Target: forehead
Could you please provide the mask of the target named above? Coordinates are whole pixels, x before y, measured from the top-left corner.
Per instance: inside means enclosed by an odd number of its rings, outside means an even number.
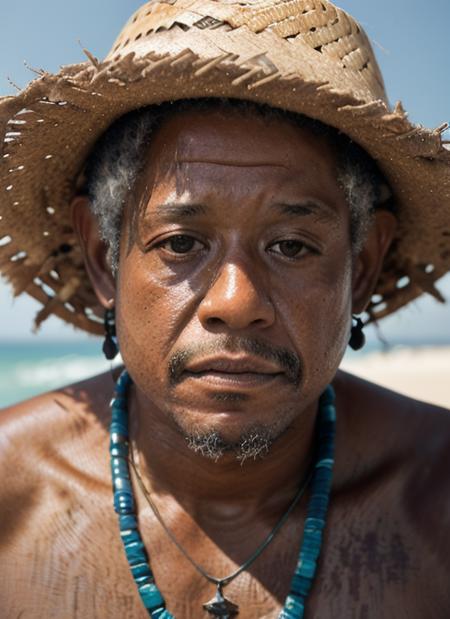
[[[336,173],[336,159],[333,149],[324,137],[316,135],[309,129],[297,126],[292,121],[282,118],[270,118],[251,112],[244,113],[239,110],[228,109],[224,110],[189,111],[177,113],[165,120],[151,142],[148,162],[162,169],[171,164],[201,163],[236,168],[242,167],[255,168],[280,168],[279,172],[285,171],[304,174],[308,170],[312,173]]]
[[[226,108],[176,112],[164,120],[152,137],[144,168],[137,185],[134,203],[142,214],[163,213],[164,205],[171,204],[201,205],[214,217],[217,213],[228,214],[232,211],[246,217],[260,217],[265,213],[269,218],[274,214],[269,205],[275,203],[298,203],[306,200],[319,202],[335,214],[348,219],[348,206],[338,176],[335,148],[324,136],[317,135],[308,128],[296,125],[290,119],[269,117],[255,113],[243,113],[239,110]]]

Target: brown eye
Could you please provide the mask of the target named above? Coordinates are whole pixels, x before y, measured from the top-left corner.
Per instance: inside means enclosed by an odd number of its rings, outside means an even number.
[[[298,257],[300,253],[305,253],[308,249],[304,243],[298,240],[285,240],[275,243],[271,246],[271,250],[275,253],[280,254],[288,258],[293,258]]]
[[[175,253],[182,254],[187,253],[193,249],[197,241],[193,237],[185,235],[177,235],[166,240],[165,244],[166,248],[170,250]]]
[[[281,253],[282,253],[288,257],[293,257],[297,255],[301,249],[305,246],[298,241],[286,240],[279,243]]]

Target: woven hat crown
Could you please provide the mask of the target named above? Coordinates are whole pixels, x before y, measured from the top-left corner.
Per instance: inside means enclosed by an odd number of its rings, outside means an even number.
[[[383,318],[425,291],[443,300],[433,283],[450,269],[450,154],[440,136],[446,125],[431,131],[410,123],[400,104],[390,110],[379,69],[365,32],[352,17],[326,0],[170,0],[146,3],[130,18],[104,61],[99,61],[87,51],[88,62],[64,67],[55,76],[44,72],[16,97],[3,97],[0,101],[0,130],[2,134],[0,165],[0,270],[12,282],[16,295],[26,291],[44,305],[36,320],[38,324],[52,313],[89,332],[102,333],[102,313],[85,270],[82,255],[71,222],[69,203],[77,189],[76,180],[95,142],[116,119],[132,110],[172,100],[218,97],[244,99],[303,114],[339,129],[365,149],[374,158],[393,190],[393,204],[399,221],[397,237],[389,252],[368,311],[369,319]]]
[[[173,31],[171,43],[176,47],[176,38],[180,39],[180,52],[184,45],[179,33],[192,31],[190,50],[216,58],[221,32],[238,31],[259,34],[259,50],[255,47],[256,39],[248,37],[248,48],[239,49],[240,65],[244,60],[255,69],[259,68],[272,77],[277,68],[282,71],[287,61],[275,65],[270,62],[270,56],[275,50],[270,47],[264,47],[264,33],[274,35],[292,45],[292,57],[299,45],[302,49],[303,70],[328,80],[334,73],[337,87],[345,72],[344,80],[351,79],[355,94],[359,92],[367,100],[385,99],[384,83],[367,36],[357,22],[344,11],[325,0],[259,0],[243,2],[207,0],[168,0],[159,2],[148,2],[132,15],[117,39],[107,58],[116,60],[132,52],[138,57],[148,54],[149,38],[152,48],[157,48],[156,42],[159,34],[162,41],[167,39],[167,31]],[[197,30],[213,31],[213,35],[194,37]],[[304,55],[309,47],[310,52],[310,67]],[[249,54],[256,53],[246,59],[241,53],[245,50]],[[209,68],[205,65],[200,74]],[[319,63],[317,54],[322,54]],[[211,40],[210,47],[206,40]]]

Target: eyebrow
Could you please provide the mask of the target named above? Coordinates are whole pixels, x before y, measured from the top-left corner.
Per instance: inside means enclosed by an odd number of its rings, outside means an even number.
[[[298,203],[275,203],[271,205],[271,207],[281,212],[282,214],[295,217],[302,217],[315,214],[327,220],[335,221],[339,216],[337,211],[330,204],[317,200],[308,199]]]
[[[337,211],[330,205],[319,200],[308,199],[298,203],[274,203],[270,205],[269,209],[279,211],[280,214],[295,217],[303,217],[311,215],[317,215],[327,220],[335,220],[339,217]],[[161,204],[156,207],[155,211],[151,217],[152,222],[156,221],[159,223],[171,223],[175,221],[181,221],[207,214],[210,209],[208,206],[198,203],[183,203],[171,202]]]
[[[192,203],[181,203],[171,202],[161,204],[156,207],[155,211],[151,216],[152,221],[156,220],[160,223],[170,223],[174,221],[189,219],[197,216],[206,214],[208,210],[208,207],[202,204]]]

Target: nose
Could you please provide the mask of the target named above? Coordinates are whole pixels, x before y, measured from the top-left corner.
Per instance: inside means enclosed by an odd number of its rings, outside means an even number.
[[[249,271],[242,265],[234,263],[227,263],[222,268],[200,304],[198,311],[199,319],[205,328],[219,328],[225,326],[229,329],[235,331],[253,328],[266,328],[272,325],[275,319],[275,310],[273,304],[264,292],[262,284],[258,284],[256,275],[252,276]]]

